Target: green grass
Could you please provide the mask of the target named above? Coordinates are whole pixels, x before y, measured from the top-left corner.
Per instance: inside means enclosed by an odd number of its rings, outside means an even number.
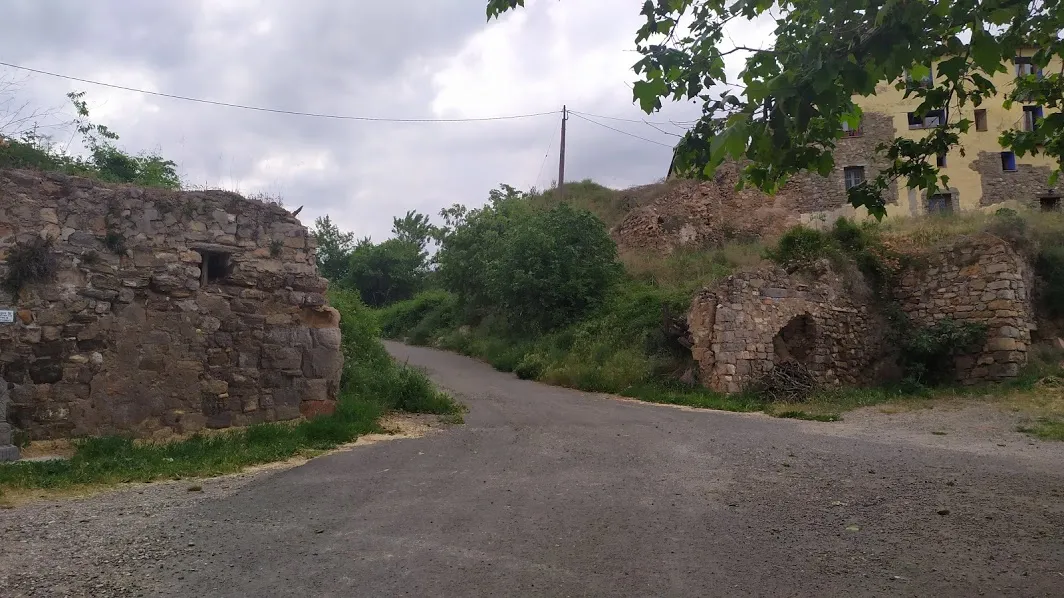
[[[1040,418],[1031,426],[1026,426],[1018,428],[1019,431],[1044,440],[1064,441],[1064,420],[1055,418]]]
[[[297,456],[310,456],[352,441],[362,434],[382,431],[377,422],[382,415],[393,410],[446,415],[450,422],[461,423],[461,409],[450,396],[436,389],[422,372],[394,362],[382,346],[374,315],[351,294],[332,293],[331,302],[341,313],[345,363],[337,409],[333,414],[295,423],[266,423],[215,434],[198,434],[182,440],[165,443],[135,441],[131,438],[114,436],[76,440],[74,444],[75,451],[71,459],[40,462],[22,462],[0,465],[0,498],[5,490],[50,489],[219,475],[238,471],[252,465],[284,460]]]

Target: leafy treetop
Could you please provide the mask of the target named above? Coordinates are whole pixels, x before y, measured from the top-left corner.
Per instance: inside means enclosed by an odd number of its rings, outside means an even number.
[[[878,218],[885,214],[884,193],[893,180],[903,179],[911,187],[932,191],[949,183],[948,176],[941,175],[932,157],[950,150],[973,123],[952,109],[991,101],[999,92],[993,81],[1021,51],[1031,50],[1035,73],[1015,77],[1015,85],[1003,95],[1006,108],[1016,101],[1058,109],[1064,104],[1064,72],[1037,74],[1063,55],[1064,10],[1059,0],[885,0],[647,0],[642,7],[643,22],[634,39],[641,58],[633,67],[641,79],[634,86],[634,98],[647,113],[660,109],[664,99],[702,101],[703,117],[677,147],[677,166],[684,170],[695,166],[707,177],[727,158],[746,163],[740,185],[749,183],[771,193],[798,171],[830,172],[834,166],[832,152],[846,122],[856,126],[862,114],[852,97],[874,95],[877,84],[894,84],[916,103],[919,114],[946,107],[948,120],[919,140],[898,137],[879,146],[888,166],[877,177],[849,190],[850,203],[865,207]],[[1020,154],[1046,154],[1059,163],[1048,184],[1055,184],[1064,147],[1064,114],[1047,114],[1032,131],[1008,130],[999,138],[1003,146]],[[772,47],[752,48],[731,44],[728,30],[730,24],[769,18],[775,25]],[[725,74],[725,58],[734,52],[747,54],[744,68],[733,81]],[[487,0],[488,19],[525,4],[523,0]],[[928,86],[908,83],[933,75]]]

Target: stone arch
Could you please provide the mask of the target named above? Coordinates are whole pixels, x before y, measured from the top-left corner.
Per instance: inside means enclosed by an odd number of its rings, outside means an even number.
[[[773,348],[777,363],[791,361],[807,364],[812,360],[817,343],[817,328],[816,323],[812,315],[807,312],[790,319],[776,334],[773,339]]]

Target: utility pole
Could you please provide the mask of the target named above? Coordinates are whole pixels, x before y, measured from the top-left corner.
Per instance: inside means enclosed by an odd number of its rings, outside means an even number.
[[[568,115],[567,111],[567,107],[563,104],[563,113],[561,125],[559,164],[559,168],[557,192],[560,198],[564,197],[563,188],[565,178],[565,161],[566,139],[566,123]]]

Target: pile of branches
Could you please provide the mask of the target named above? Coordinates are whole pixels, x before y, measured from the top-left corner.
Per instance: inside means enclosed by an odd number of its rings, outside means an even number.
[[[770,402],[803,402],[816,390],[817,385],[814,376],[806,366],[795,360],[786,360],[777,363],[773,369],[756,379],[752,385],[751,391],[758,396]]]

